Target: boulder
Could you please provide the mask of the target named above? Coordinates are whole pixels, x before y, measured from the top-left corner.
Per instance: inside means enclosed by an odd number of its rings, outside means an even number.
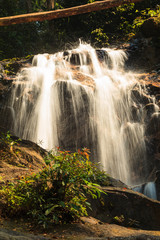
[[[141,26],[140,31],[144,36],[145,37],[149,38],[150,37],[155,37],[153,36],[159,37],[160,35],[160,22],[156,20],[158,19],[156,17],[152,17],[150,18],[145,21],[144,22]]]
[[[92,210],[90,211],[90,215],[103,222],[112,223],[116,223],[123,226],[139,228],[144,229],[156,230],[160,230],[160,202],[151,199],[147,197],[140,193],[135,192],[131,190],[124,188],[103,187],[102,190],[106,193],[102,195],[102,199],[90,199]]]

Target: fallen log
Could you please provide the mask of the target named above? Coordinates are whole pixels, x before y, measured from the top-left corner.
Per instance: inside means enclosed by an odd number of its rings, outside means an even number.
[[[92,3],[65,9],[60,9],[52,11],[41,12],[25,14],[21,15],[12,16],[0,18],[0,26],[6,26],[16,24],[32,22],[37,21],[41,21],[54,19],[67,17],[71,16],[76,15],[97,11],[110,8],[119,6],[123,4],[127,4],[132,3],[143,1],[144,0],[106,0],[104,1],[99,1]]]

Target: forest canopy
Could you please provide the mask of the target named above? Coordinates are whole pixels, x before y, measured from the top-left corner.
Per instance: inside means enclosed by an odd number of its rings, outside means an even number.
[[[35,22],[15,25],[2,27],[0,29],[0,60],[6,58],[17,57],[46,52],[52,53],[69,47],[78,42],[78,38],[99,47],[106,46],[110,44],[115,44],[120,41],[127,41],[134,37],[144,20],[150,17],[160,15],[160,9],[159,0],[145,0],[141,2],[123,5],[118,7],[91,13],[53,20],[40,22]],[[0,9],[0,17],[12,16],[25,13],[47,11],[53,9],[62,9],[94,2],[95,0],[52,0],[0,0],[2,1]]]

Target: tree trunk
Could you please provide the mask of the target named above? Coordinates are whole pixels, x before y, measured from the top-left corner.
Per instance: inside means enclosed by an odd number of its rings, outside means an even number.
[[[53,11],[43,12],[34,13],[21,15],[0,18],[0,26],[5,26],[15,24],[25,23],[30,22],[37,21],[41,21],[54,19],[66,17],[76,15],[97,11],[105,9],[119,6],[123,4],[127,4],[132,3],[143,1],[144,0],[106,0],[104,1],[99,1],[89,4],[79,6],[75,7],[57,10]]]
[[[46,0],[47,4],[47,9],[50,10],[54,9],[54,0]]]

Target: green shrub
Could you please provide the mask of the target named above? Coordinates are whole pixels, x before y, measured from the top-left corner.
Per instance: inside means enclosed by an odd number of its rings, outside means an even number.
[[[82,216],[87,215],[87,208],[90,208],[90,204],[87,200],[87,196],[94,198],[100,197],[101,191],[97,183],[102,183],[107,181],[107,175],[98,169],[94,164],[89,161],[89,150],[85,148],[81,151],[79,150],[74,153],[70,153],[67,151],[58,151],[56,155],[50,152],[45,158],[46,166],[37,174],[17,179],[17,183],[10,183],[1,189],[1,193],[6,204],[7,214],[17,215],[18,214],[26,214],[35,219],[38,223],[46,227],[48,223],[63,223],[72,221]]]

